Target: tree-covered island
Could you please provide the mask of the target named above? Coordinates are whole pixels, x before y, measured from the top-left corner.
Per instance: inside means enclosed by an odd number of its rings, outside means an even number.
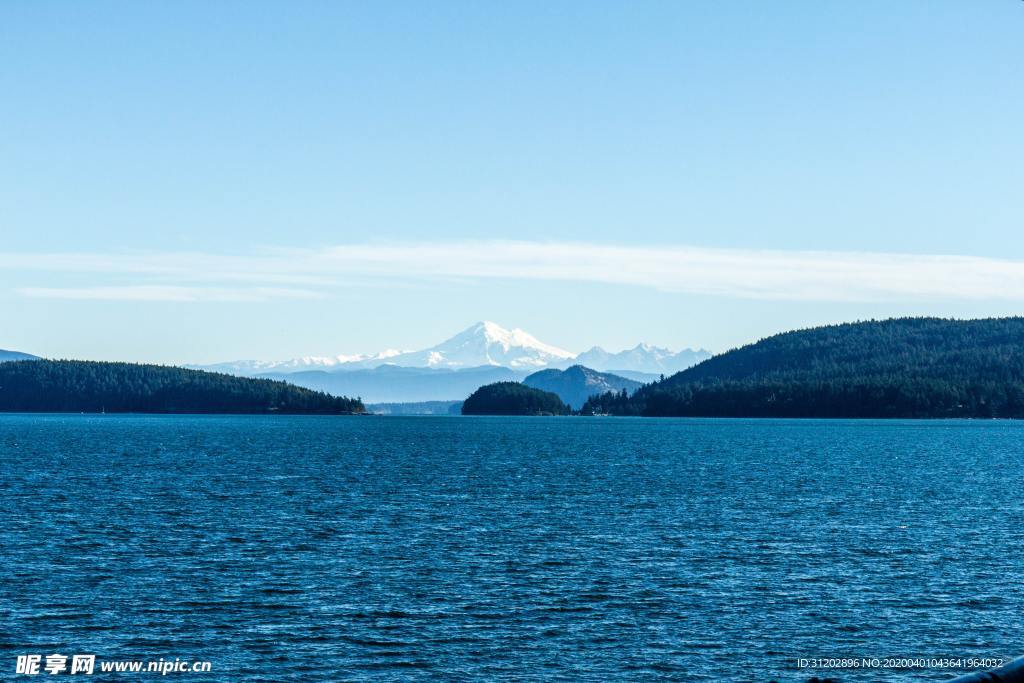
[[[27,360],[0,363],[0,412],[202,413],[211,414],[357,414],[366,412],[359,398],[337,397],[279,381],[245,378],[177,367],[128,363],[61,360]]]

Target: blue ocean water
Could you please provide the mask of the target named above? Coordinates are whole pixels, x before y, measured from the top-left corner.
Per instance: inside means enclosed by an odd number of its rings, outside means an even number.
[[[430,680],[802,680],[826,674],[844,681],[896,680],[901,672],[860,669],[826,672],[796,668],[798,658],[1010,657],[1021,654],[1024,613],[1023,424],[1010,422],[706,420],[693,419],[110,416],[0,416],[0,679],[13,678],[16,654],[95,653],[98,660],[209,659],[210,674],[177,674],[179,680],[253,681]],[[912,673],[913,680],[944,680],[957,671],[931,669]]]

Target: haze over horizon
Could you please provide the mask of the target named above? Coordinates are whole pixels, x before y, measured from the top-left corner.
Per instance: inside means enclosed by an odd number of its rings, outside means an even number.
[[[1023,56],[1024,3],[926,0],[819,3],[807,0],[772,4],[607,3],[483,6],[465,2],[424,5],[247,4],[13,3],[0,8],[0,85],[15,107],[0,108],[0,225],[0,315],[6,322],[0,346],[43,356],[197,364],[426,348],[481,319],[523,329],[545,342],[577,353],[597,344],[613,352],[638,344],[723,351],[778,332],[829,323],[897,316],[989,317],[1024,313],[1024,207],[1017,197],[1024,182],[1024,93],[1014,86]]]

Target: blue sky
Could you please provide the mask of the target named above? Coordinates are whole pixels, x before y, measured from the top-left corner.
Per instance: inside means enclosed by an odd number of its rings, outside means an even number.
[[[0,11],[0,346],[52,356],[184,362],[362,352],[427,346],[481,318],[523,328],[550,343],[577,351],[597,343],[614,350],[640,342],[721,350],[792,327],[863,318],[913,314],[968,316],[1019,314],[1024,306],[1024,125],[1023,60],[1024,3],[1014,0],[790,1],[776,2],[98,3],[5,3]]]

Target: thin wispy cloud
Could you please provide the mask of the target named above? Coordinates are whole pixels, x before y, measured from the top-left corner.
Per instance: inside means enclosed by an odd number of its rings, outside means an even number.
[[[15,290],[21,295],[33,298],[77,300],[135,301],[191,302],[260,302],[278,299],[317,299],[325,296],[322,292],[285,288],[258,287],[232,288],[144,285],[73,287],[22,287]]]
[[[490,279],[577,282],[630,286],[667,292],[751,299],[846,302],[952,300],[1024,300],[1024,261],[978,257],[875,253],[720,249],[676,245],[637,247],[583,243],[477,241],[473,242],[354,244],[311,249],[270,249],[244,254],[222,254],[187,252],[51,253],[0,253],[0,270],[19,273],[47,270],[77,282],[78,286],[42,287],[25,285],[16,289],[24,296],[79,299],[194,301],[240,301],[327,296],[343,286],[405,284],[411,281],[460,279],[478,282]],[[99,281],[110,277],[132,281],[123,285]]]

